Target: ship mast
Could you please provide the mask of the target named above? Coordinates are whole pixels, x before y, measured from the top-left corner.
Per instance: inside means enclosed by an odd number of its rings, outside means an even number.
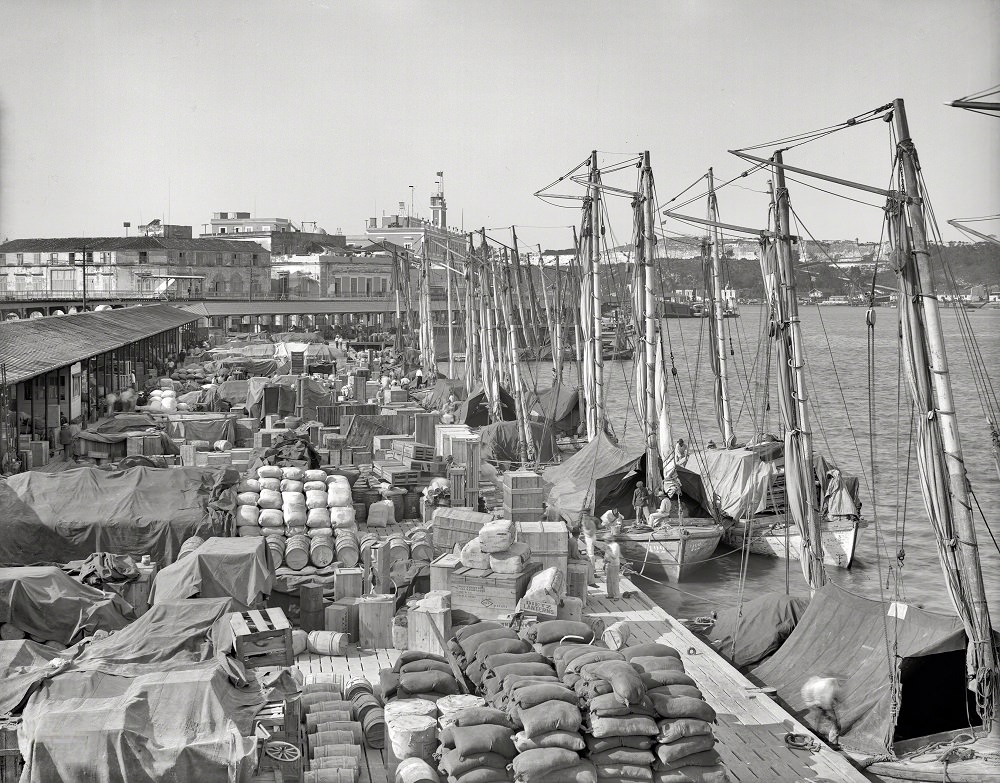
[[[785,457],[788,504],[791,515],[799,525],[802,543],[801,564],[804,576],[812,591],[824,585],[826,578],[814,475],[813,440],[809,419],[804,350],[799,317],[790,228],[790,208],[781,151],[776,151],[772,159],[776,187],[772,195],[777,225],[778,273],[778,311],[777,336],[786,350],[779,350],[779,373],[782,377],[783,400],[780,407],[785,426]]]
[[[645,396],[646,485],[650,492],[656,492],[661,484],[660,473],[660,450],[665,447],[669,448],[671,444],[657,444],[658,414],[656,397],[657,315],[654,294],[654,274],[653,267],[656,249],[656,239],[654,229],[654,196],[653,179],[649,151],[644,151],[642,163],[642,192],[640,196],[643,214],[641,243],[643,248],[643,261],[642,276],[643,290],[636,300],[642,302],[643,319],[637,323],[644,329],[644,358],[641,363],[637,355],[635,364],[641,367],[640,372],[643,376],[643,389]]]
[[[729,396],[727,356],[725,346],[724,317],[722,300],[721,247],[718,226],[718,208],[714,185],[713,169],[709,168],[707,176],[708,182],[708,214],[711,249],[710,282],[711,329],[716,371],[716,396],[717,414],[725,448],[731,448],[735,443],[735,437]]]
[[[936,296],[925,224],[916,148],[911,140],[902,99],[896,99],[892,105],[905,193],[896,213],[899,273],[902,285],[900,312],[904,350],[911,375],[910,391],[917,416],[922,491],[928,515],[935,527],[939,552],[949,593],[968,636],[967,673],[976,691],[984,725],[993,737],[1000,737],[1000,723],[997,719],[997,655],[986,597],[975,527],[938,302]]]

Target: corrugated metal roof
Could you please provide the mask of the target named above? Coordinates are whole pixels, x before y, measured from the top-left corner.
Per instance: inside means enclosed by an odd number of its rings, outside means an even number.
[[[184,250],[214,252],[250,252],[267,253],[268,251],[256,242],[225,239],[205,238],[192,239],[137,236],[131,237],[32,238],[16,239],[0,244],[0,253],[33,252],[46,253],[59,252],[144,251],[157,250]]]
[[[130,343],[197,320],[197,315],[168,305],[154,305],[106,311],[7,322],[0,324],[0,364],[6,364],[7,383],[16,383],[126,345]]]

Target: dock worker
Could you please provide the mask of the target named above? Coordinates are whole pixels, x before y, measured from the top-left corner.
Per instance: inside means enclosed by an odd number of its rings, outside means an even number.
[[[811,676],[804,684],[801,691],[802,698],[807,708],[807,721],[812,724],[817,732],[826,734],[831,745],[838,746],[841,726],[837,710],[841,699],[841,688],[837,678],[825,676]]]
[[[688,457],[688,450],[684,440],[682,439],[678,439],[674,451],[674,459],[675,465],[683,466],[686,462]]]
[[[647,519],[650,512],[650,494],[647,490],[643,481],[638,481],[633,495],[632,504],[635,514],[635,525],[644,523]]]

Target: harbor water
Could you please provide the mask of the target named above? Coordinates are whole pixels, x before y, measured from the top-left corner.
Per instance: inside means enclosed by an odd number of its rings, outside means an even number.
[[[869,384],[869,355],[865,308],[842,306],[809,306],[801,309],[815,448],[848,474],[861,477],[862,514],[870,524],[861,530],[851,570],[829,569],[829,578],[843,588],[862,595],[915,604],[931,610],[953,613],[919,488],[915,455],[910,450],[910,409],[898,351],[898,309],[886,307],[875,308],[873,382]],[[742,589],[744,600],[770,591],[809,595],[799,563],[751,555],[741,584],[741,553],[721,545],[714,558],[676,586],[634,576],[635,583],[673,616],[694,617],[734,605]],[[677,374],[670,400],[673,435],[702,445],[711,440],[722,443],[711,397],[713,384],[706,319],[668,320],[670,348]],[[958,310],[942,310],[965,459],[973,490],[994,535],[1000,539],[1000,483],[991,450],[991,438],[959,331]],[[742,306],[740,318],[725,320],[735,430],[742,443],[760,428],[764,380],[766,315],[763,307]],[[608,412],[617,435],[630,443],[643,443],[635,408],[632,362],[605,361],[605,378]],[[978,343],[986,370],[995,377],[1000,369],[1000,309],[964,310]],[[1000,619],[1000,554],[977,508],[975,515],[987,596],[995,623]],[[780,433],[780,419],[771,368],[770,411],[764,414],[764,432]],[[529,382],[541,389],[551,385],[551,363],[539,362],[531,365]],[[874,438],[869,433],[869,398],[873,410]],[[683,391],[684,404],[678,402],[677,386]]]

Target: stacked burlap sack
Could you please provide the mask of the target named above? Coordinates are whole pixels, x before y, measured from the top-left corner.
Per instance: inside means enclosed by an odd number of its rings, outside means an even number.
[[[419,698],[435,702],[442,697],[459,693],[460,689],[450,666],[442,656],[420,651],[403,651],[392,668],[380,670],[380,687],[385,700]]]

